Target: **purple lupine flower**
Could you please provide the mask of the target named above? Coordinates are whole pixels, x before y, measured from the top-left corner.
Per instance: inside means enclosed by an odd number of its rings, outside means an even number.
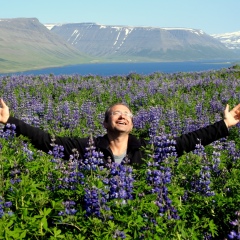
[[[4,203],[4,207],[9,208],[12,206],[12,202],[9,201]]]
[[[150,117],[149,119],[149,112],[147,110],[143,109],[142,109],[138,111],[139,112],[135,114],[133,120],[134,125],[135,129],[143,129],[149,121]]]
[[[194,131],[198,129],[199,127],[196,121],[196,120],[193,119],[189,117],[187,117],[184,119],[184,123],[183,126],[184,124],[182,131],[183,134],[186,133]]]
[[[0,137],[6,139],[10,139],[15,137],[16,132],[16,128],[15,124],[11,124],[7,123],[5,126],[5,128],[0,131]]]
[[[48,153],[53,156],[52,162],[56,164],[54,168],[54,171],[48,174],[49,183],[50,183],[47,187],[49,190],[64,189],[76,190],[78,183],[83,184],[84,175],[80,170],[79,172],[79,167],[81,160],[78,159],[79,155],[76,149],[73,149],[73,153],[70,157],[70,161],[65,161],[61,158],[64,157],[64,152],[63,154],[64,149],[63,147],[55,144],[51,144],[53,145],[53,150]],[[61,175],[61,176],[56,177],[55,175],[55,171],[59,173],[60,171]]]
[[[149,112],[150,120],[149,118],[150,123],[149,134],[150,139],[150,143],[153,143],[154,142],[154,138],[159,132],[158,133],[159,127],[159,122],[161,118],[162,113],[163,112],[158,110],[160,109],[155,109],[151,108]]]
[[[79,169],[82,170],[95,170],[99,169],[100,166],[103,166],[104,163],[103,158],[104,156],[102,152],[96,151],[96,147],[94,146],[94,142],[92,136],[90,136],[89,141],[89,145],[90,146],[86,147],[84,156],[83,160],[80,162]]]
[[[80,109],[81,113],[83,116],[87,121],[87,123],[86,123],[89,129],[94,129],[94,120],[93,118],[96,106],[97,105],[93,102],[89,101],[85,101],[82,105]]]
[[[154,139],[154,145],[155,149],[153,159],[154,157],[154,161],[160,163],[164,161],[166,159],[170,157],[172,157],[176,158],[177,156],[176,147],[175,149],[176,142],[175,140],[168,138],[171,136],[163,135],[161,136],[156,136]]]
[[[235,214],[237,217],[238,218],[234,220],[229,223],[234,227],[238,227],[237,228],[236,232],[235,230],[233,230],[228,234],[228,238],[231,239],[240,239],[240,211],[236,211]]]
[[[212,155],[213,161],[212,169],[214,173],[215,172],[217,174],[221,173],[220,172],[219,168],[220,162],[220,157],[221,153],[219,152],[213,151]]]
[[[99,218],[101,217],[101,213],[100,209],[101,205],[99,194],[100,196],[101,189],[96,189],[98,188],[94,187],[91,189],[85,189],[84,201],[84,205],[86,212],[86,216],[94,216]],[[104,202],[105,204],[105,201]]]
[[[237,219],[235,219],[235,220],[230,222],[230,224],[234,226],[238,226],[239,223]]]
[[[12,170],[11,169],[10,174],[11,180],[10,178],[10,183],[13,185],[17,184],[21,182],[21,178],[20,180],[19,176],[21,173],[20,169],[19,171],[19,166],[15,163]]]
[[[79,184],[83,185],[84,183],[84,178],[85,178],[83,173],[79,171],[79,160],[75,159],[72,159],[66,162],[60,159],[57,161],[55,161],[56,165],[54,170],[61,173],[61,176],[55,177],[54,172],[50,173],[48,177],[51,183],[48,187],[49,191],[51,188],[52,190],[57,189],[65,189],[76,190],[78,185]]]
[[[200,176],[195,176],[195,178],[191,183],[191,187],[192,187],[191,191],[194,192],[199,193],[205,196],[211,196],[215,195],[214,191],[211,191],[210,185],[211,183],[211,167],[210,169],[211,164],[208,162],[204,148],[201,144],[197,144],[195,150],[192,152],[195,154],[202,157],[202,162],[201,169],[199,175]]]
[[[237,235],[237,234],[233,229],[228,235],[229,239],[236,239]]]
[[[206,157],[205,149],[203,145],[202,145],[200,140],[199,139],[199,144],[196,144],[195,149],[194,148],[193,153],[197,155],[202,157]]]
[[[204,237],[203,240],[211,240],[212,239],[212,235],[209,233],[204,233]]]
[[[236,145],[234,141],[229,141],[225,142],[225,148],[227,151],[230,158],[235,162],[240,158],[240,152],[238,149],[237,151]]]
[[[106,191],[106,189],[100,189],[95,186],[87,186],[87,184],[85,188],[84,201],[84,207],[86,211],[86,216],[94,216],[100,218],[102,217],[102,210],[109,211],[108,207],[106,206],[107,200],[108,202],[109,197]],[[98,175],[98,171],[102,171],[103,169],[102,167],[104,163],[103,160],[103,153],[96,151],[96,147],[94,146],[94,142],[92,136],[90,136],[89,140],[89,144],[87,148],[86,146],[84,157],[82,160],[79,160],[78,170],[83,172],[87,176],[89,172],[93,170],[96,174],[96,177],[100,179],[102,181],[106,183],[106,179],[104,179],[100,176]]]
[[[65,210],[64,211],[60,211],[58,214],[59,216],[70,215],[76,215],[74,214],[78,211],[73,207],[77,204],[73,201],[66,201],[62,203],[65,208]]]
[[[13,214],[13,213],[10,208],[12,207],[12,202],[8,201],[5,201],[3,197],[0,196],[0,218],[1,218],[5,215],[12,216]]]
[[[211,191],[210,185],[211,181],[210,180],[211,178],[210,167],[206,166],[202,165],[204,166],[201,166],[201,171],[200,169],[199,177],[195,177],[195,181],[194,179],[191,183],[191,191],[194,192],[199,193],[205,196],[211,196],[215,195],[214,191]]]
[[[210,104],[211,112],[215,112],[218,113],[222,111],[222,104],[218,99],[217,100],[215,96],[211,99]]]
[[[179,118],[180,120],[180,117],[178,113],[175,109],[170,109],[170,111],[169,109],[165,115],[167,116],[165,116],[168,120],[165,125],[170,129],[172,135],[174,136],[179,134],[182,133],[182,129],[181,124]]]
[[[107,173],[104,177],[99,177],[102,181],[105,187],[101,190],[94,186],[92,187],[87,187],[85,190],[84,200],[85,204],[86,214],[88,216],[94,215],[96,217],[102,218],[101,210],[109,211],[110,210],[106,205],[107,201],[114,199],[118,199],[122,204],[125,204],[127,199],[132,199],[133,188],[133,184],[132,167],[125,164],[129,163],[129,159],[126,157],[121,164],[112,163],[110,158],[106,165]],[[91,142],[90,146],[86,149],[87,151],[85,155],[88,157],[84,159],[81,169],[86,170],[96,170],[95,165],[98,166],[103,163],[100,155],[96,154],[95,148]],[[111,219],[112,215],[104,212],[104,216]],[[87,165],[89,168],[85,169]],[[101,161],[98,160],[101,159]]]
[[[118,229],[116,230],[115,231],[112,237],[114,238],[112,239],[120,239],[118,238],[122,239],[125,239],[126,237],[125,233],[123,232],[125,231],[119,231]]]
[[[168,219],[178,219],[179,217],[176,210],[172,205],[172,201],[168,198],[168,190],[167,186],[171,181],[171,168],[163,165],[168,162],[167,159],[171,157],[176,158],[177,157],[175,146],[176,142],[168,138],[168,136],[162,135],[163,136],[158,136],[154,138],[154,144],[155,150],[153,156],[154,163],[148,164],[149,168],[148,168],[146,173],[147,181],[148,185],[152,187],[151,192],[158,195],[155,203],[159,208],[159,212],[160,216],[165,215],[163,214],[168,213]]]
[[[127,165],[122,164],[118,164],[113,162],[114,163],[109,164],[108,166],[110,171],[109,172],[108,180],[109,192],[109,198],[112,199],[120,199],[125,200],[121,202],[123,203],[128,199],[133,199],[133,185],[134,179],[132,173],[132,167]]]
[[[167,217],[171,218],[178,219],[178,216],[175,209],[172,205],[172,201],[169,199],[168,194],[168,189],[166,186],[167,183],[170,183],[170,177],[171,175],[169,171],[169,168],[165,169],[162,166],[161,170],[152,170],[148,169],[147,172],[147,179],[148,185],[152,186],[151,193],[157,194],[157,198],[155,202],[155,203],[159,208],[159,214],[162,215],[165,213],[170,211],[170,215]]]
[[[30,149],[29,151],[28,144],[27,143],[23,143],[23,148],[22,148],[25,153],[26,153],[27,159],[29,161],[33,160],[33,153]]]
[[[61,160],[64,156],[64,147],[60,145],[54,144],[52,144],[53,148],[51,152],[51,149],[48,153],[48,154],[53,156],[54,158],[53,157],[52,162],[57,161],[55,160],[60,158]]]
[[[61,118],[60,122],[61,126],[65,129],[69,129],[70,127],[70,120],[72,119],[69,119],[69,116],[71,116],[70,112],[71,112],[69,104],[69,102],[66,101],[62,103],[64,104],[60,107],[60,112]]]

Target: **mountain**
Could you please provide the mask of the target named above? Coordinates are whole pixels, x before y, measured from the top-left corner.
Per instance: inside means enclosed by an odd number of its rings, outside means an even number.
[[[12,72],[36,69],[59,66],[74,64],[89,61],[89,58],[84,55],[73,46],[54,33],[49,30],[35,18],[18,18],[14,19],[0,19],[0,73]]]
[[[240,31],[236,32],[235,32],[220,34],[216,34],[210,35],[221,42],[228,48],[232,50],[235,50],[239,52],[240,54]]]
[[[45,26],[53,32],[80,51],[92,57],[97,61],[105,60],[106,61],[177,61],[227,59],[236,58],[236,55],[221,42],[213,37],[200,30],[195,29],[177,28],[164,28],[142,27],[101,25],[94,23],[70,23],[69,24],[47,25]]]
[[[167,61],[212,60],[220,60],[239,59],[236,50],[239,50],[238,45],[233,45],[237,48],[233,49],[230,45],[226,45],[228,42],[227,38],[207,35],[202,30],[181,28],[164,28],[142,27],[120,26],[102,25],[94,23],[42,24],[35,18],[18,18],[14,19],[0,19],[0,73],[16,72],[51,67],[57,67],[75,64],[98,62],[136,61],[140,62]],[[235,38],[231,36],[231,42],[238,44],[240,38]]]

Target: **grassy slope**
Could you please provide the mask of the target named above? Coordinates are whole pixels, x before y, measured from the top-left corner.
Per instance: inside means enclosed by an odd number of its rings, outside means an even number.
[[[50,49],[39,47],[35,48],[34,46],[26,45],[13,45],[0,49],[4,51],[1,55],[0,64],[0,72],[3,73],[13,72],[20,71],[35,69],[39,69],[48,67],[52,67],[68,65],[82,63],[90,61],[88,57],[84,57],[73,52],[69,53],[62,51],[58,48],[54,49]]]
[[[83,54],[78,50],[64,42],[46,28],[35,19],[20,19],[19,21],[15,20],[11,20],[11,24],[3,22],[0,28],[0,73],[5,73],[28,70],[37,69],[75,64],[90,62],[91,59]]]

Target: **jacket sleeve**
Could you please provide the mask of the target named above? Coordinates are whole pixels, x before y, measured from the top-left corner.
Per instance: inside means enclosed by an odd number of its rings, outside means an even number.
[[[77,149],[79,153],[81,158],[82,158],[85,151],[85,147],[87,146],[88,139],[86,138],[81,138],[59,137],[54,137],[54,142],[53,141],[53,137],[48,133],[40,129],[41,128],[34,127],[28,124],[23,121],[11,116],[10,115],[8,122],[10,124],[14,124],[16,127],[16,134],[17,136],[22,135],[28,138],[34,146],[34,147],[47,153],[53,150],[53,148],[52,144],[55,143],[55,144],[60,145],[64,147],[64,159],[69,160],[69,156],[73,153],[72,149]]]
[[[196,144],[200,144],[204,146],[205,146],[221,138],[227,137],[229,133],[227,127],[224,121],[222,120],[220,121],[208,126],[186,134],[181,135],[181,136],[176,138],[176,149],[179,157],[180,156],[184,154],[184,152],[189,152],[195,149],[196,145]]]

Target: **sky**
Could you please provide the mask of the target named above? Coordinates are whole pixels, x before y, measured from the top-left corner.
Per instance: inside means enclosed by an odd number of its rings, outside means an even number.
[[[175,27],[200,29],[209,34],[219,34],[240,31],[240,0],[100,0],[40,0],[0,0],[0,19],[13,18],[37,18],[42,24],[53,23],[76,23],[91,22],[106,25],[142,26],[159,27]]]

